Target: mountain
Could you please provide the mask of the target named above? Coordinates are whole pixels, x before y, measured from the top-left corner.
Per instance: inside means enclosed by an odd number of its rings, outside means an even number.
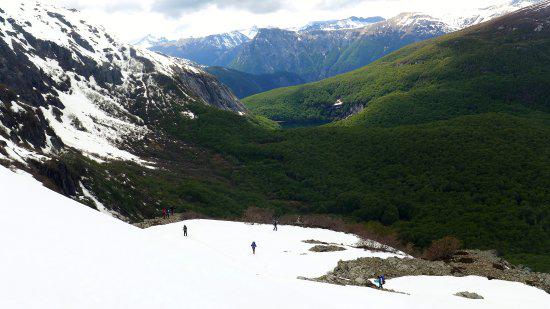
[[[461,29],[487,21],[492,19],[535,4],[543,2],[545,0],[505,0],[500,3],[485,7],[469,9],[466,9],[462,11],[442,14],[440,18],[453,27],[457,29]]]
[[[272,73],[278,70],[288,71],[299,75],[307,81],[317,80],[336,75],[367,64],[392,51],[409,44],[446,33],[448,30],[446,25],[435,20],[429,20],[426,15],[414,14],[403,14],[387,21],[379,22],[363,28],[347,30],[297,32],[278,29],[261,29],[253,40],[244,45],[231,64],[231,68],[255,74]]]
[[[227,66],[238,52],[241,46],[252,39],[239,31],[234,32],[212,35],[200,38],[189,38],[176,41],[172,41],[150,47],[150,50],[177,57],[186,59],[190,59],[201,64],[210,66],[214,65]]]
[[[550,95],[550,75],[546,68],[550,67],[550,59],[542,52],[550,46],[549,31],[545,26],[547,10],[544,6],[538,12],[532,8],[436,39],[409,46],[364,68],[316,83],[290,88],[279,89],[247,98],[244,102],[254,112],[279,121],[337,120],[347,118],[342,124],[353,124],[390,126],[400,124],[411,124],[451,118],[462,115],[504,111],[516,114],[550,112],[550,106],[546,98]]]
[[[407,44],[440,35],[449,31],[448,27],[437,20],[422,14],[404,14],[385,22],[380,18],[359,18],[353,17],[342,21],[315,22],[299,31],[271,28],[257,29],[251,39],[240,32],[229,33],[194,39],[187,39],[152,47],[151,50],[178,57],[187,58],[207,66],[221,66],[256,75],[271,74],[282,71],[296,74],[306,81],[314,81],[348,71],[367,64],[378,58]],[[220,42],[232,42],[228,44],[220,44]],[[326,27],[320,31],[315,28]],[[420,27],[420,22],[425,25]]]
[[[221,67],[208,67],[204,70],[215,76],[232,90],[238,98],[243,98],[258,93],[264,92],[276,88],[277,88],[301,84],[305,82],[296,74],[284,72],[280,72],[269,74],[256,75]]]
[[[337,20],[321,21],[316,21],[308,23],[306,26],[300,28],[301,31],[311,31],[320,30],[325,31],[345,29],[352,29],[361,28],[374,23],[380,22],[385,20],[384,18],[379,16],[373,17],[368,17],[366,18],[353,16],[346,19]]]
[[[133,42],[132,41],[132,45],[138,47],[147,49],[152,47],[169,43],[169,40],[164,37],[159,37],[151,35],[147,35],[147,36]]]
[[[177,113],[188,104],[199,103],[237,112],[245,112],[244,107],[228,88],[187,60],[172,58],[121,43],[103,29],[85,21],[78,12],[36,3],[21,3],[12,2],[0,5],[0,141],[4,147],[0,151],[1,159],[14,160],[26,164],[29,159],[36,160],[54,156],[68,149],[74,149],[96,159],[125,159],[142,162],[136,154],[142,147],[143,140],[155,135],[159,116]]]

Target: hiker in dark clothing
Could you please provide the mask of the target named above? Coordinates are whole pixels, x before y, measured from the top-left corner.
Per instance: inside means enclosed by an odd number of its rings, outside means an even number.
[[[175,212],[175,207],[171,206],[173,207],[170,207],[170,211],[173,216]]]
[[[384,281],[384,277],[385,276],[381,275],[380,276],[379,275],[375,281],[375,284],[377,281],[378,285],[377,286],[381,289],[383,289],[383,284],[385,283]]]
[[[255,253],[255,251],[257,246],[254,240],[251,245],[253,253],[254,255]]]
[[[162,209],[163,217],[164,218],[168,217],[167,216],[167,209],[165,208]]]
[[[380,275],[381,283],[384,284],[385,284],[385,275],[381,274],[383,275]]]
[[[274,225],[273,231],[277,231],[278,229],[278,221],[276,220],[273,221],[273,227]]]
[[[187,236],[187,227],[185,224],[183,227],[184,236]]]

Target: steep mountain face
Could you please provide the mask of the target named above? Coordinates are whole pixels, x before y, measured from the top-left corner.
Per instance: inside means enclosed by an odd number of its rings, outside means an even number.
[[[250,41],[249,37],[238,31],[233,32],[208,36],[201,38],[190,38],[158,44],[150,47],[151,50],[176,57],[192,60],[204,65],[212,65],[227,66],[239,51],[240,47],[244,44]]]
[[[339,20],[321,21],[316,21],[309,23],[305,26],[300,28],[301,31],[310,31],[321,30],[325,31],[345,29],[352,29],[361,28],[374,23],[380,22],[386,20],[382,17],[378,16],[365,18],[353,16],[346,19]]]
[[[264,92],[276,88],[291,86],[304,83],[304,80],[300,78],[297,74],[285,72],[280,72],[269,74],[256,75],[222,67],[209,67],[204,70],[215,76],[223,83],[233,90],[237,97],[242,98],[258,93]]]
[[[185,108],[186,104],[199,103],[237,112],[244,112],[244,108],[232,92],[213,77],[186,60],[171,58],[118,42],[101,28],[85,22],[78,12],[35,3],[10,2],[0,5],[0,147],[0,158],[24,163],[29,159],[40,159],[53,156],[67,149],[73,149],[97,159],[125,159],[142,162],[138,155],[140,141],[154,133],[160,116],[176,113]]]
[[[347,124],[386,126],[418,123],[451,118],[460,115],[483,113],[490,111],[523,114],[535,112],[549,113],[550,109],[548,98],[550,94],[550,59],[547,51],[550,47],[550,40],[548,23],[550,19],[549,1],[542,3],[471,28],[405,48],[361,69],[319,82],[297,87],[280,89],[247,98],[244,102],[253,111],[278,121],[338,120],[357,114],[342,123]]]

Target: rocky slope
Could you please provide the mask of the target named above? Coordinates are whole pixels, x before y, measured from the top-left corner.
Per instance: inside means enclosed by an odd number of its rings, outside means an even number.
[[[84,21],[77,11],[57,8],[39,3],[9,2],[0,5],[0,150],[0,157],[6,160],[14,160],[24,163],[28,158],[39,159],[52,156],[70,147],[96,159],[126,159],[140,161],[131,145],[156,131],[154,126],[160,115],[174,113],[177,108],[184,109],[186,104],[197,102],[236,112],[244,112],[244,108],[228,88],[187,60],[172,58],[130,46],[119,42],[102,28]]]
[[[347,285],[372,286],[369,280],[383,274],[389,279],[407,276],[453,276],[457,277],[474,276],[479,276],[500,280],[521,282],[541,289],[550,294],[550,273],[535,273],[526,268],[513,266],[505,260],[499,257],[492,251],[463,250],[458,252],[452,257],[444,261],[430,261],[419,259],[410,259],[390,258],[386,259],[374,258],[362,258],[352,261],[340,261],[335,269],[324,276],[320,277],[316,281]]]

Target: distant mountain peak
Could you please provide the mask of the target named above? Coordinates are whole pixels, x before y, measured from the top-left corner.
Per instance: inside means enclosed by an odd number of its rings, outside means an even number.
[[[144,37],[131,43],[132,45],[137,46],[143,48],[149,48],[155,46],[161,45],[166,43],[170,41],[166,38],[164,37],[160,37],[150,34],[149,34]]]
[[[329,31],[345,29],[352,29],[361,28],[374,23],[380,22],[385,20],[384,18],[379,16],[369,17],[364,18],[364,17],[351,16],[351,17],[344,19],[337,20],[319,21],[315,21],[311,22],[297,30],[302,31],[314,31],[316,30]]]

